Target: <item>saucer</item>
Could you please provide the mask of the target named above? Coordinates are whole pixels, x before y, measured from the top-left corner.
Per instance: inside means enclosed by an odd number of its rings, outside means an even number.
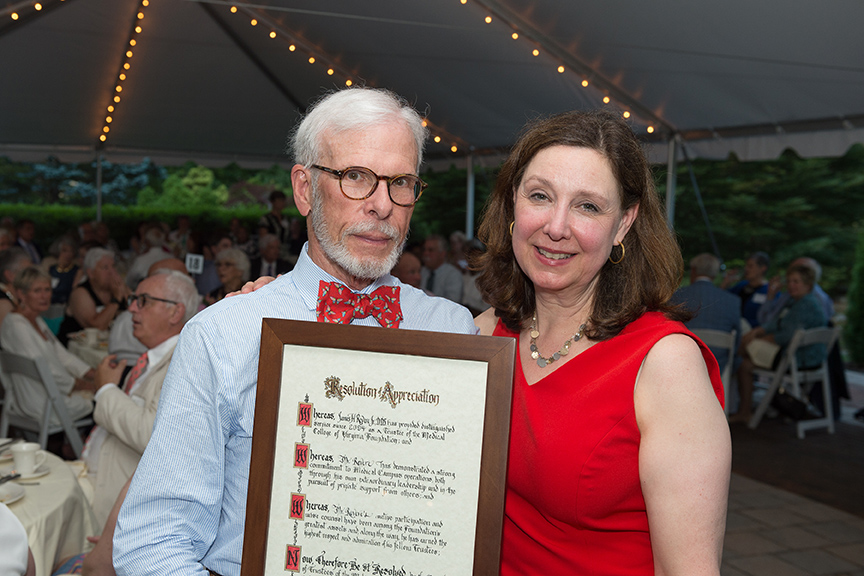
[[[11,446],[10,446],[0,451],[0,462],[4,462],[8,461],[12,459]],[[0,444],[1,444],[12,439],[8,438],[0,438]]]
[[[46,475],[52,470],[47,465],[43,464],[37,468],[31,473],[27,474],[21,474],[19,478],[12,481],[24,481],[41,477]]]
[[[25,493],[24,487],[11,483],[6,483],[0,486],[0,503],[8,505],[21,499]]]

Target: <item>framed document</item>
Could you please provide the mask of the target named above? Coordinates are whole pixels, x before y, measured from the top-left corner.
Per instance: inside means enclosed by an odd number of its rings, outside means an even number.
[[[515,339],[269,319],[263,321],[242,567],[242,576],[282,574],[349,576],[492,576],[498,574],[506,472]]]

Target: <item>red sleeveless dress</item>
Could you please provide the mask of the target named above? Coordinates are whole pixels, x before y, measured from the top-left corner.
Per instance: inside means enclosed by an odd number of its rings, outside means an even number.
[[[677,332],[692,336],[700,346],[717,399],[723,404],[723,389],[716,361],[706,346],[680,323],[667,320],[662,314],[650,312],[630,324],[617,337],[595,344],[531,387],[526,383],[518,354],[515,370],[501,568],[502,576],[531,575],[583,575],[640,576],[655,574],[646,509],[640,486],[638,463],[640,436],[636,421],[633,400],[636,377],[645,355],[660,338]],[[499,322],[493,335],[518,337]]]

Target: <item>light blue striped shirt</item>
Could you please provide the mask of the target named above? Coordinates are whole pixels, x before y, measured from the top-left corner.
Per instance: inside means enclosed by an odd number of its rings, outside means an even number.
[[[225,576],[239,575],[243,540],[262,317],[315,321],[319,281],[337,281],[311,261],[306,246],[293,271],[253,293],[225,299],[197,314],[183,329],[163,388],[152,437],[137,469],[120,514],[114,538],[114,564],[118,575],[175,575],[206,574],[204,566]],[[445,299],[430,297],[387,274],[362,291],[366,294],[383,285],[401,286],[400,301],[404,318],[400,328],[419,330],[474,334],[478,332],[467,309]],[[357,325],[378,326],[376,319],[369,317],[352,322]]]

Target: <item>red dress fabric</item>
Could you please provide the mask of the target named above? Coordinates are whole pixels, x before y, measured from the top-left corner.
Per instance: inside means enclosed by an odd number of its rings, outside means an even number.
[[[595,344],[531,387],[523,376],[521,360],[517,357],[514,382],[501,569],[501,575],[580,575],[639,576],[655,574],[646,509],[640,486],[638,463],[640,435],[636,422],[633,399],[636,377],[645,355],[660,338],[675,333],[689,334],[699,343],[717,399],[723,403],[723,390],[717,363],[710,351],[679,322],[668,321],[661,313],[646,313],[612,339]],[[518,337],[499,322],[493,335]]]

